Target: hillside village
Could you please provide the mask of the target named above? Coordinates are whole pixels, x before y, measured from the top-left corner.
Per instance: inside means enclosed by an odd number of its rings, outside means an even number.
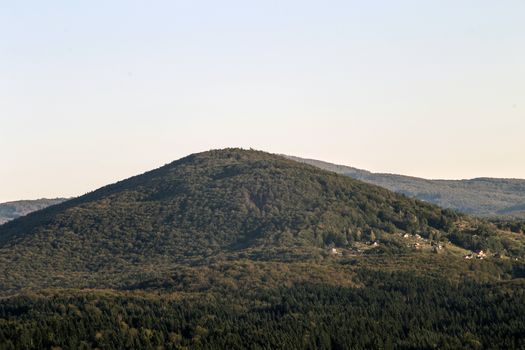
[[[483,260],[491,258],[500,259],[507,259],[502,253],[492,253],[485,250],[470,251],[455,245],[448,241],[436,241],[425,238],[418,234],[400,233],[395,234],[398,240],[402,241],[407,249],[407,253],[412,252],[422,252],[440,254],[447,252],[449,254],[462,257],[466,260],[473,260],[471,259]],[[333,247],[329,248],[329,253],[334,257],[341,257],[358,256],[370,253],[372,249],[379,248],[383,245],[380,240],[375,240],[366,242],[355,242],[348,247],[343,248],[339,247]],[[513,259],[518,261],[518,257]]]

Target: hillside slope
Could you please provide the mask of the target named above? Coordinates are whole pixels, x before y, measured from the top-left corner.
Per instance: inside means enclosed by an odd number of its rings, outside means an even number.
[[[14,201],[10,202],[0,203],[0,225],[6,222],[28,214],[35,211],[40,210],[49,206],[53,205],[58,204],[66,200],[65,198],[58,198],[54,199],[48,199],[26,200]]]
[[[455,209],[467,214],[485,217],[508,217],[525,218],[525,180],[518,179],[479,178],[467,180],[430,180],[414,177],[391,174],[374,173],[356,168],[310,159],[306,159],[292,156],[286,156],[287,158],[315,166],[325,170],[331,171],[386,188],[392,191],[432,203],[444,208]]]
[[[179,263],[187,264],[200,259],[244,252],[257,259],[271,259],[295,252],[300,255],[312,256],[329,247],[350,247],[353,242],[366,242],[381,239],[389,249],[400,250],[406,249],[392,235],[405,232],[433,239],[450,240],[468,249],[487,248],[504,249],[500,241],[492,239],[494,232],[486,228],[479,230],[476,223],[447,210],[394,193],[384,189],[264,152],[228,149],[192,155],[147,173],[105,187],[86,195],[28,215],[0,226],[0,289],[15,290],[26,287],[39,288],[44,286],[95,287],[111,287],[135,284]],[[455,226],[457,220],[468,220],[463,233]]]
[[[524,277],[525,235],[496,229],[491,224],[330,172],[263,152],[228,149],[195,154],[149,172],[105,187],[81,197],[33,213],[0,226],[0,349],[159,349],[364,349],[377,348],[436,349],[523,348],[525,344],[523,316],[525,309]],[[464,255],[481,248],[490,250],[484,259],[464,259]]]

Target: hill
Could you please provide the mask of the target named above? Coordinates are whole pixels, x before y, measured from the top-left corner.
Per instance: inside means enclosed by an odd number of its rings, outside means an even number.
[[[344,176],[260,151],[225,149],[191,155],[162,167],[0,225],[0,348],[13,349],[65,348],[228,349],[256,348],[307,349],[434,348],[524,347],[525,292],[523,287],[525,247],[524,234],[498,230],[494,225]],[[489,255],[478,255],[479,259],[464,259],[478,249],[488,250]]]
[[[346,166],[333,164],[321,161],[290,156],[286,156],[287,158],[315,166],[319,168],[341,174],[369,183],[377,185],[402,194],[435,204],[441,207],[454,209],[467,214],[483,217],[516,218],[525,218],[525,179],[478,178],[466,180],[430,180],[414,177],[393,174],[373,173],[368,171]]]
[[[457,217],[455,213],[387,191],[381,188],[266,153],[231,149],[192,155],[155,170],[100,189],[86,195],[14,220],[0,227],[0,271],[6,287],[18,289],[26,286],[113,287],[136,281],[137,275],[157,272],[164,266],[222,254],[243,251],[253,255],[269,257],[283,249],[294,247],[308,254],[328,246],[345,247],[352,241],[371,241],[398,232],[418,233],[446,237]],[[108,273],[116,274],[110,285],[106,279]]]
[[[57,198],[55,199],[48,199],[28,200],[14,201],[10,202],[0,203],[0,225],[6,222],[28,214],[35,211],[45,208],[52,205],[58,204],[66,200],[65,198]]]

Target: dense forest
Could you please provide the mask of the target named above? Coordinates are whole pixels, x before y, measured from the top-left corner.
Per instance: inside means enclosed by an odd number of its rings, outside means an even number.
[[[110,185],[88,194],[33,213],[0,226],[0,349],[133,349],[138,348],[195,349],[253,349],[484,348],[525,348],[524,285],[525,234],[506,221],[491,222],[474,218],[343,176],[263,152],[228,149],[191,155],[147,173]]]
[[[525,324],[522,317],[525,312],[525,284],[497,286],[467,282],[456,284],[406,273],[382,273],[363,270],[357,278],[363,287],[355,288],[308,284],[297,284],[292,287],[256,291],[248,298],[233,290],[226,294],[166,295],[139,294],[108,292],[75,292],[15,297],[0,304],[0,348],[7,349],[67,348],[72,349],[247,349],[482,349],[525,349]]]
[[[492,219],[491,222],[500,229],[505,230],[516,233],[520,233],[525,234],[525,220],[513,219],[506,219],[508,220],[500,219]]]

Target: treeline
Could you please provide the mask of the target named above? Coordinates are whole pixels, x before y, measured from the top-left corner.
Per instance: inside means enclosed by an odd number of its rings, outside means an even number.
[[[60,292],[46,296],[20,296],[0,301],[0,349],[41,349],[45,348],[80,349],[187,349],[379,349],[475,349],[488,348],[519,349],[525,347],[525,293],[522,285],[493,285],[468,282],[454,283],[445,280],[421,277],[408,273],[394,273],[363,271],[359,276],[363,288],[336,287],[327,285],[298,284],[290,288],[254,291],[250,296],[244,296],[232,289],[231,293],[218,295],[147,295],[104,292]]]
[[[516,233],[521,233],[521,234],[525,233],[525,220],[515,219],[510,219],[506,220],[502,219],[493,219],[490,221],[494,224],[500,229],[513,232]]]

